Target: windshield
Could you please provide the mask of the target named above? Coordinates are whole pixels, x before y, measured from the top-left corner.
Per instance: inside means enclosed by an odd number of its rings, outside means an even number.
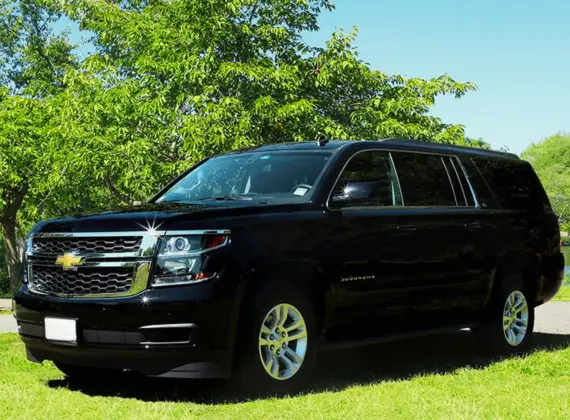
[[[202,200],[235,200],[292,203],[307,202],[315,185],[316,181],[330,157],[330,153],[320,152],[305,153],[301,152],[271,152],[267,153],[253,152],[216,157],[207,161],[189,173],[160,198],[156,202],[184,202]]]

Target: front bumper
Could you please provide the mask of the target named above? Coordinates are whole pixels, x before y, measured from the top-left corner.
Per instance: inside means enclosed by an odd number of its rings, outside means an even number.
[[[197,285],[148,290],[135,296],[120,298],[88,299],[71,299],[41,296],[31,293],[23,284],[15,294],[15,313],[20,335],[26,346],[28,359],[35,362],[46,360],[84,366],[134,370],[150,376],[201,378],[220,378],[230,376],[237,314],[236,298],[219,288],[219,281]],[[77,343],[72,345],[52,342],[45,339],[44,321],[45,317],[73,318],[77,320]]]

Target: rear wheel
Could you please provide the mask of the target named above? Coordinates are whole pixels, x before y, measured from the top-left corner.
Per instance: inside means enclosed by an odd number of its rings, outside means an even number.
[[[296,392],[302,388],[310,378],[316,361],[317,328],[314,312],[310,301],[302,291],[292,284],[284,282],[273,282],[258,292],[246,304],[245,312],[236,343],[236,363],[235,378],[241,388],[250,393],[288,394]]]
[[[522,286],[516,287],[507,287],[493,299],[489,308],[488,318],[479,326],[473,329],[474,336],[480,350],[487,354],[507,354],[520,353],[528,350],[532,337],[534,325],[534,306],[527,293]]]

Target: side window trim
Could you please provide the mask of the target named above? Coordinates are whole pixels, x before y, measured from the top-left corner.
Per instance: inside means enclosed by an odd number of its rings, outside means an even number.
[[[467,196],[462,181],[461,183],[461,178],[457,169],[457,165],[455,164],[454,159],[451,157],[448,159],[452,166],[457,178],[463,197],[465,204],[466,207],[472,207],[470,206],[469,205],[469,201],[467,200]],[[467,179],[466,182],[468,182]]]
[[[399,191],[400,195],[401,206],[405,207],[405,204],[404,197],[397,169],[394,161],[392,156],[392,152],[388,152],[391,165],[391,166],[396,178]]]
[[[457,197],[457,196],[454,185],[449,172],[447,165],[443,156],[439,156],[441,160],[447,175],[453,194],[455,201],[456,206],[459,207],[459,203]]]
[[[472,185],[472,183],[467,173],[466,169],[460,159],[456,156],[455,155],[455,160],[459,165],[461,169],[466,180],[468,186],[473,198],[475,204],[474,207],[480,209],[481,209],[481,206],[478,200],[478,198]]]

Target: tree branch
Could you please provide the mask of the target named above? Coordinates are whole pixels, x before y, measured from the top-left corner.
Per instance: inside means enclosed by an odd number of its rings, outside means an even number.
[[[248,23],[251,24],[256,13],[259,5],[259,1],[260,0],[256,1],[251,10],[250,13],[249,19]]]
[[[54,66],[50,59],[45,53],[43,46],[41,44],[41,28],[39,27],[39,23],[36,18],[31,19],[31,24],[34,30],[35,35],[37,39],[34,43],[36,51],[42,60],[47,64],[51,71],[55,79],[57,77],[57,73]]]
[[[107,174],[104,178],[105,183],[112,194],[114,196],[124,203],[129,205],[133,205],[134,200],[119,191],[111,179]]]

